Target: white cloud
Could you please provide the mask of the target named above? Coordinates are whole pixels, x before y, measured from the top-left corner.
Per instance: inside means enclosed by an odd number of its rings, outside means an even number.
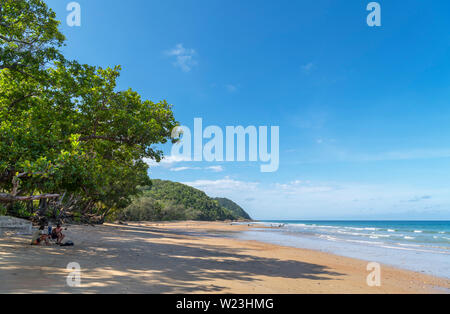
[[[177,172],[189,170],[198,170],[202,168],[194,167],[174,167],[176,168],[171,168],[170,171],[175,172]]]
[[[305,182],[298,180],[285,184],[275,183],[274,186],[275,188],[286,195],[297,195],[319,193],[323,193],[330,192],[337,189],[331,185],[313,185],[308,182]]]
[[[420,196],[412,198],[413,199],[408,200],[408,202],[418,202],[427,200],[431,200],[432,198],[432,196],[428,195],[423,195],[425,196]]]
[[[181,156],[175,156],[169,155],[171,156],[165,156],[159,163],[152,159],[146,158],[145,157],[144,162],[148,164],[151,167],[156,167],[160,166],[169,167],[177,163],[192,161],[189,159],[184,158]]]
[[[206,170],[216,172],[223,172],[224,170],[225,169],[221,166],[217,166],[201,167],[190,167],[187,166],[183,167],[175,167],[170,169],[170,171],[175,172],[177,172],[189,170]]]
[[[196,56],[196,51],[193,49],[185,48],[181,43],[176,45],[172,50],[166,51],[166,55],[170,56],[175,58],[174,66],[181,68],[182,71],[187,72],[191,71],[193,67],[198,65],[198,63],[195,59],[194,57]]]
[[[232,193],[238,191],[255,191],[259,184],[255,182],[249,182],[234,180],[227,176],[223,179],[215,180],[198,180],[190,182],[184,182],[184,184],[200,189],[204,191],[208,194],[215,196],[219,196],[225,192],[228,193]]]
[[[306,64],[301,66],[302,69],[304,73],[310,73],[315,67],[314,63],[310,62]]]
[[[225,86],[228,92],[233,93],[237,92],[238,91],[238,87],[236,85],[228,84]]]
[[[221,166],[210,166],[205,168],[206,170],[210,170],[214,172],[223,172],[224,170],[225,169]]]
[[[419,195],[427,195],[420,200],[427,200],[427,206],[445,205],[450,203],[447,189],[425,191],[421,188],[383,184],[340,183],[326,182],[313,183],[308,181],[296,180],[290,182],[270,183],[263,183],[237,180],[229,177],[217,180],[198,180],[184,183],[204,191],[212,197],[227,197],[242,206],[254,219],[370,219],[374,217],[380,218],[407,217],[405,213],[412,210],[417,212],[417,218],[422,213],[426,215],[422,202],[405,202],[404,199],[413,199]],[[433,198],[427,196],[433,194]],[[441,216],[446,213],[442,211]]]
[[[174,172],[178,172],[190,170],[202,170],[216,172],[222,172],[225,170],[224,167],[219,165],[215,166],[200,167],[194,166],[185,166],[175,167],[176,164],[184,162],[190,162],[192,159],[185,159],[181,157],[167,156],[162,159],[159,163],[151,159],[144,159],[145,162],[152,168],[161,166],[165,168],[169,168],[169,171]]]

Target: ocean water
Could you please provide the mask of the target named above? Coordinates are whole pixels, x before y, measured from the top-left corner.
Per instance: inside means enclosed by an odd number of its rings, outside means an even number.
[[[263,221],[258,223],[272,228],[255,228],[239,234],[239,238],[243,239],[264,241],[270,243],[301,248],[312,249],[335,254],[384,264],[446,278],[450,278],[450,221],[299,221],[274,221]]]

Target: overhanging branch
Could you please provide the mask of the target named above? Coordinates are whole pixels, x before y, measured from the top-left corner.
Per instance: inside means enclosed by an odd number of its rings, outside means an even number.
[[[40,195],[24,196],[16,196],[9,194],[4,193],[0,193],[0,202],[4,202],[9,203],[21,201],[31,201],[45,199],[52,199],[60,197],[60,195],[58,194],[44,194]]]

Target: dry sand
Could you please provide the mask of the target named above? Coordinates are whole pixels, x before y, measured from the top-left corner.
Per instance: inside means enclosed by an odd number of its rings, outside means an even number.
[[[274,293],[444,293],[449,291],[450,280],[431,277],[421,274],[382,266],[382,287],[370,287],[366,285],[367,262],[314,251],[273,245],[254,241],[244,241],[228,238],[227,234],[243,230],[248,227],[216,222],[178,222],[174,223],[140,223],[124,225],[107,224],[102,226],[69,226],[66,237],[76,243],[74,247],[43,246],[37,247],[28,245],[28,237],[14,237],[0,238],[0,293],[215,293],[243,293],[247,294]],[[67,287],[66,278],[69,272],[65,267],[73,261],[81,265],[81,288]]]

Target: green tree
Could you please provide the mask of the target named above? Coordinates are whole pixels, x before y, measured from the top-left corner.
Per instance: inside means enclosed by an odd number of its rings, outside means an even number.
[[[56,199],[61,203],[68,200],[71,206],[84,214],[98,214],[104,217],[113,209],[124,208],[130,204],[132,195],[139,193],[138,186],[149,184],[148,167],[144,159],[161,160],[162,152],[154,148],[155,144],[167,142],[176,123],[171,106],[165,100],[157,103],[142,99],[134,90],[117,91],[116,85],[120,72],[120,66],[105,69],[66,60],[59,50],[64,42],[64,37],[58,30],[59,22],[55,20],[55,15],[42,0],[0,0],[0,202],[10,203],[26,201]]]

